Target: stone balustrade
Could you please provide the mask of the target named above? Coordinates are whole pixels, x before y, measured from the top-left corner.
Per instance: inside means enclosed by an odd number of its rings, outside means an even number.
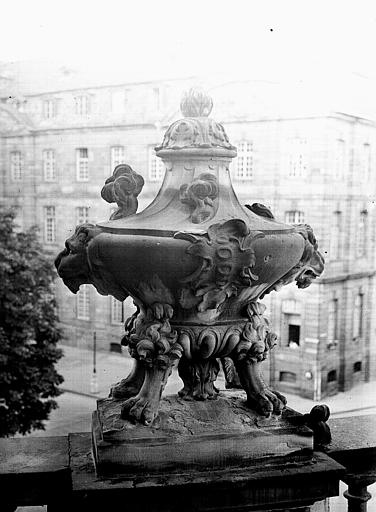
[[[91,455],[91,434],[81,433],[58,437],[0,439],[0,479],[2,510],[13,511],[17,506],[48,505],[48,512],[63,510],[117,510],[120,503],[123,509],[132,507],[132,511],[182,511],[283,510],[309,510],[313,503],[338,494],[338,483],[340,479],[349,486],[345,494],[350,512],[365,511],[370,497],[366,487],[376,480],[376,415],[329,420],[333,440],[326,449],[307,455],[302,454],[238,465],[234,464],[222,470],[178,471],[136,475],[97,477]]]

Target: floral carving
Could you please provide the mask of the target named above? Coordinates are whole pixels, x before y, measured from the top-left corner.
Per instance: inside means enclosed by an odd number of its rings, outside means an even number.
[[[104,200],[110,203],[116,202],[118,206],[118,210],[113,213],[110,218],[111,220],[126,217],[137,212],[138,204],[137,197],[140,193],[144,185],[144,180],[142,176],[138,174],[128,165],[124,164],[121,164],[116,166],[112,176],[107,179],[101,191],[101,195]]]
[[[177,150],[185,148],[222,148],[232,150],[236,149],[229,141],[228,137],[222,125],[209,118],[197,117],[187,117],[177,121],[170,126],[165,133],[163,141],[161,145],[155,148],[157,152],[163,149],[168,149]]]
[[[213,107],[213,103],[212,99],[205,91],[198,87],[194,87],[189,90],[183,95],[180,106],[182,114],[186,117],[205,117],[209,116]]]
[[[177,232],[174,237],[192,242],[186,250],[189,254],[200,259],[201,263],[195,271],[181,281],[184,286],[181,292],[180,303],[183,308],[188,309],[195,307],[201,312],[211,309],[218,309],[225,302],[227,298],[237,294],[240,287],[247,287],[259,278],[252,272],[256,262],[252,243],[257,239],[265,236],[262,232],[251,232],[245,222],[239,219],[233,219],[222,223],[215,224],[209,227],[207,235],[195,235],[185,232]]]
[[[213,326],[204,327],[201,325],[192,325],[188,326],[174,325],[179,333],[179,337],[178,341],[184,350],[184,357],[180,360],[178,368],[179,374],[185,386],[180,390],[179,395],[187,400],[194,399],[198,400],[211,399],[215,399],[219,392],[215,385],[215,381],[217,377],[219,369],[219,358],[223,359],[229,354],[231,354],[241,339],[241,335],[244,325],[244,321],[237,321],[230,324],[226,323]]]
[[[215,213],[215,201],[218,197],[219,188],[216,176],[209,173],[203,173],[189,184],[183,184],[180,188],[180,198],[181,202],[194,208],[190,218],[193,223],[200,223],[213,217]]]

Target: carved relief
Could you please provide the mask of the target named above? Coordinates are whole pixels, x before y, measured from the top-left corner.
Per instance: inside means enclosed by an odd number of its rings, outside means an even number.
[[[178,340],[184,351],[184,356],[179,363],[178,369],[180,377],[183,379],[184,386],[179,393],[180,396],[188,400],[193,399],[200,400],[216,398],[219,391],[215,386],[215,381],[217,377],[219,369],[218,359],[223,358],[232,353],[234,349],[240,341],[244,322],[238,321],[229,326],[228,324],[210,326],[204,327],[200,325],[180,326],[175,326],[180,335]]]
[[[277,291],[285,285],[289,284],[295,280],[299,288],[306,288],[311,284],[313,280],[320,276],[324,269],[325,260],[318,250],[318,245],[312,229],[309,225],[305,224],[294,225],[295,229],[295,232],[302,236],[305,241],[303,253],[299,262],[287,273],[263,293],[262,297],[274,290]]]
[[[170,319],[174,313],[170,305],[155,303],[144,311],[143,307],[135,320],[134,318],[131,330],[123,341],[128,345],[131,356],[136,360],[134,368],[130,375],[112,388],[111,397],[118,399],[128,398],[122,405],[122,417],[136,420],[146,424],[151,424],[157,415],[160,399],[165,385],[174,365],[182,357],[183,349],[177,341],[177,332],[171,328]]]
[[[193,208],[190,218],[191,222],[196,223],[200,223],[204,221],[209,220],[215,215],[216,206],[219,188],[216,176],[209,173],[203,173],[195,179],[189,184],[183,184],[180,188],[180,199],[182,203],[187,204]]]
[[[252,245],[255,240],[265,236],[260,232],[251,232],[243,220],[233,219],[220,224],[215,224],[209,227],[207,235],[195,235],[185,232],[176,233],[174,237],[192,242],[186,251],[191,255],[197,257],[201,260],[201,264],[193,273],[182,280],[183,287],[181,292],[180,301],[181,306],[186,309],[195,308],[200,312],[221,307],[228,297],[237,295],[239,288],[249,286],[259,278],[252,271],[255,264],[255,255]]]
[[[65,250],[60,252],[55,260],[55,265],[59,275],[63,280],[64,284],[74,293],[78,292],[80,285],[85,284],[93,284],[99,293],[103,295],[111,294],[120,301],[126,300],[128,293],[114,279],[113,275],[106,268],[103,264],[100,257],[96,257],[96,251],[94,250],[89,257],[88,249],[95,237],[100,234],[101,230],[92,224],[88,223],[77,226],[73,235],[65,241]]]
[[[214,147],[235,150],[236,148],[230,143],[227,135],[222,125],[209,118],[203,118],[187,117],[177,121],[170,126],[166,132],[163,141],[161,145],[155,148],[157,152],[163,149],[169,149],[178,150],[184,148],[212,148]]]
[[[55,260],[55,265],[57,269],[59,276],[62,277],[64,283],[73,293],[77,293],[81,284],[85,284],[92,283],[93,279],[87,256],[87,247],[91,240],[101,232],[95,225],[87,223],[77,226],[73,235],[65,241],[65,249],[59,253]]]
[[[240,343],[236,346],[231,356],[234,361],[240,383],[247,394],[247,400],[249,405],[263,415],[268,416],[273,413],[277,414],[281,413],[285,406],[286,400],[284,396],[279,393],[268,388],[263,379],[261,371],[261,364],[266,358],[270,350],[275,346],[277,337],[270,329],[269,321],[263,315],[266,308],[263,304],[256,302],[251,302],[247,307],[248,323],[245,325]]]
[[[118,210],[113,213],[110,218],[111,220],[126,217],[137,212],[138,204],[137,197],[140,193],[144,185],[144,180],[142,176],[138,174],[128,165],[124,164],[121,164],[116,166],[112,176],[107,179],[101,191],[101,195],[104,200],[110,203],[116,202],[118,206]]]
[[[180,109],[184,117],[208,117],[211,112],[213,107],[213,103],[212,98],[201,89],[197,87],[191,88],[183,95],[180,105]]]

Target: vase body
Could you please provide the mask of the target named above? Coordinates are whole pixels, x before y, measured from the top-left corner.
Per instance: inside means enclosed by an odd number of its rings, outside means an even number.
[[[79,226],[56,261],[59,274],[74,293],[82,283],[92,283],[101,294],[110,294],[122,301],[130,294],[138,308],[137,314],[126,322],[123,341],[136,361],[132,374],[112,388],[112,398],[124,400],[123,415],[147,423],[152,423],[157,416],[160,397],[172,367],[177,364],[184,383],[181,396],[188,399],[208,399],[217,397],[215,382],[221,360],[229,386],[243,387],[247,393],[248,403],[262,414],[280,413],[286,402],[278,392],[269,390],[262,381],[260,365],[275,342],[275,336],[263,314],[265,307],[257,301],[268,293],[296,279],[299,287],[307,287],[323,271],[323,261],[311,228],[306,225],[291,226],[278,222],[268,208],[260,204],[240,205],[233,190],[230,177],[230,164],[237,151],[229,142],[222,126],[206,116],[211,102],[193,91],[184,98],[182,111],[189,115],[169,126],[162,145],[155,149],[166,168],[164,181],[156,198],[144,211],[136,214],[137,198],[144,180],[128,166],[118,166],[102,190],[102,197],[111,202],[117,202],[119,208],[108,222]]]

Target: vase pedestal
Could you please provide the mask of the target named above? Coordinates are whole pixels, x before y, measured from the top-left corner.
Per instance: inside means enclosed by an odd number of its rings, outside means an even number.
[[[162,399],[158,417],[151,426],[145,426],[121,419],[121,410],[123,401],[110,398],[97,400],[97,409],[93,414],[92,434],[93,438],[93,451],[97,474],[129,474],[172,471],[222,469],[245,464],[257,460],[286,457],[292,454],[310,457],[313,450],[313,432],[304,425],[294,426],[292,420],[298,414],[287,408],[282,415],[273,415],[267,418],[261,416],[246,406],[245,393],[241,391],[224,391],[214,400],[200,401],[192,400],[188,401],[176,396],[168,396]]]

